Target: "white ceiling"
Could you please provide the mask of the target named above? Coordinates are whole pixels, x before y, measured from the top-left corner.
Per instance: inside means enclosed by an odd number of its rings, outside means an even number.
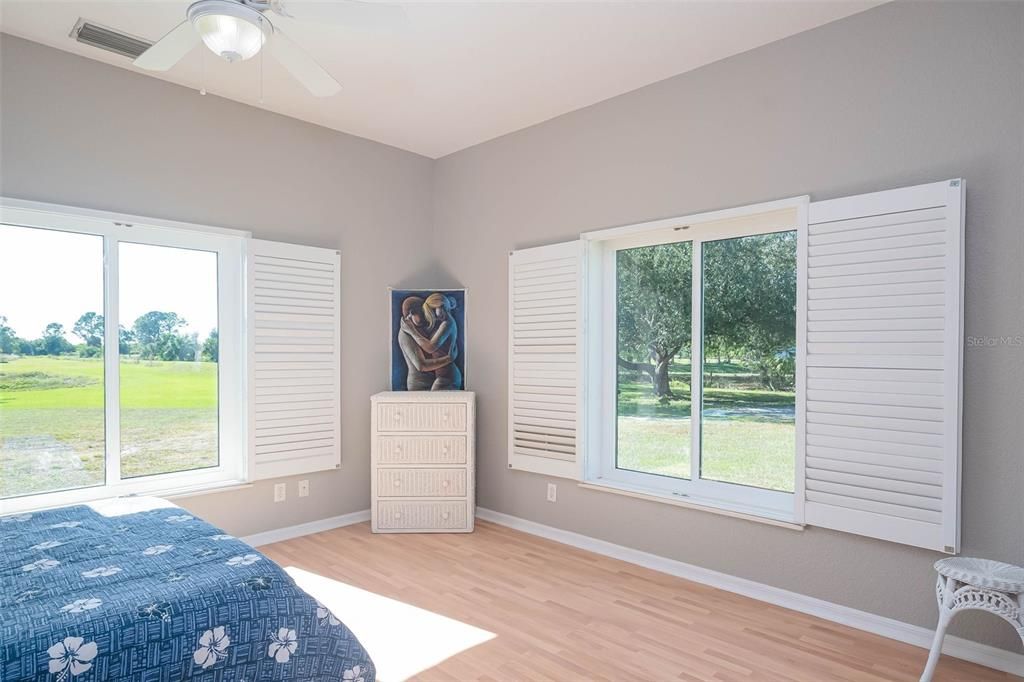
[[[403,31],[368,31],[290,19],[272,19],[342,83],[342,93],[328,99],[313,98],[268,57],[264,63],[264,102],[259,104],[259,56],[243,63],[226,64],[204,49],[195,50],[170,71],[155,77],[198,89],[205,61],[207,91],[227,98],[436,158],[637,88],[878,5],[880,0],[710,0],[667,2],[404,2],[409,20]],[[79,17],[154,41],[183,20],[190,0],[0,0],[0,29],[8,33],[134,71],[130,60],[74,41],[68,34]]]

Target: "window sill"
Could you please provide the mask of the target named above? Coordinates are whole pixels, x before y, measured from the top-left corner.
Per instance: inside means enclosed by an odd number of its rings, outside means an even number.
[[[186,498],[200,495],[238,490],[253,487],[252,483],[236,479],[229,479],[196,484],[189,486],[185,485],[132,492],[108,488],[85,488],[80,490],[62,491],[55,493],[44,493],[9,499],[0,501],[0,515],[38,511],[68,506],[93,503],[99,500],[135,497],[157,497],[169,500]]]
[[[242,480],[230,480],[210,484],[185,487],[153,494],[168,499],[178,499],[216,493],[227,492],[246,489],[253,487],[253,484]]]
[[[799,531],[804,530],[804,525],[797,523],[790,517],[767,510],[713,500],[693,497],[682,498],[674,496],[601,480],[600,482],[594,481],[581,482],[577,484],[581,488],[617,494],[670,505],[713,513]]]

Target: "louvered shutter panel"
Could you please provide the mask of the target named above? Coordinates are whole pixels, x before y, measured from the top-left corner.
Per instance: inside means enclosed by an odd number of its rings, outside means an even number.
[[[298,474],[340,467],[340,255],[334,250],[250,239],[248,247],[247,272],[250,407],[249,428],[251,477],[257,479]]]
[[[579,478],[578,462],[582,439],[583,297],[583,241],[513,251],[509,261],[509,316],[510,338],[509,376],[509,467],[558,477]]]
[[[806,346],[805,521],[810,524],[952,553],[959,551],[960,456],[963,258],[963,182],[950,181],[813,203],[809,210]]]

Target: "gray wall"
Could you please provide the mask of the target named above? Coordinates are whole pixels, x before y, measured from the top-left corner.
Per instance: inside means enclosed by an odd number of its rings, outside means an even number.
[[[814,528],[801,532],[584,489],[561,480],[557,504],[545,503],[545,477],[506,469],[507,253],[512,249],[573,239],[582,231],[804,194],[821,199],[962,176],[968,179],[966,333],[971,336],[1024,335],[1024,283],[1020,264],[1024,253],[1024,4],[890,4],[696,70],[439,160],[435,174],[434,227],[445,284],[469,287],[470,375],[479,400],[479,502],[481,506],[920,625],[935,624],[933,552]],[[1024,456],[1020,453],[1024,435],[1024,347],[967,348],[965,366],[963,553],[1024,564]],[[957,617],[952,632],[1018,652],[1022,645],[1007,625],[987,615]]]
[[[402,243],[424,244],[430,235],[431,159],[208,95],[5,35],[0,41],[0,195],[248,230],[258,237],[339,249],[342,253],[342,407],[343,411],[342,466],[338,471],[309,475],[311,496],[299,500],[294,479],[288,479],[289,501],[272,504],[272,481],[261,482],[249,489],[180,499],[181,504],[234,533],[248,534],[369,508],[369,396],[385,387],[387,356],[384,292],[387,285],[431,285],[429,249],[394,248]],[[216,155],[221,150],[238,173],[229,172]]]

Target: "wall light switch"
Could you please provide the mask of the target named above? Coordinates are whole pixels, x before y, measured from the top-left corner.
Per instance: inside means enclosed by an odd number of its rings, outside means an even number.
[[[286,483],[276,483],[274,486],[274,502],[282,502],[286,500]]]
[[[298,497],[307,497],[309,494],[309,481],[305,479],[298,482]]]
[[[557,488],[556,484],[552,483],[547,483],[547,501],[552,502],[556,502],[557,498]]]

